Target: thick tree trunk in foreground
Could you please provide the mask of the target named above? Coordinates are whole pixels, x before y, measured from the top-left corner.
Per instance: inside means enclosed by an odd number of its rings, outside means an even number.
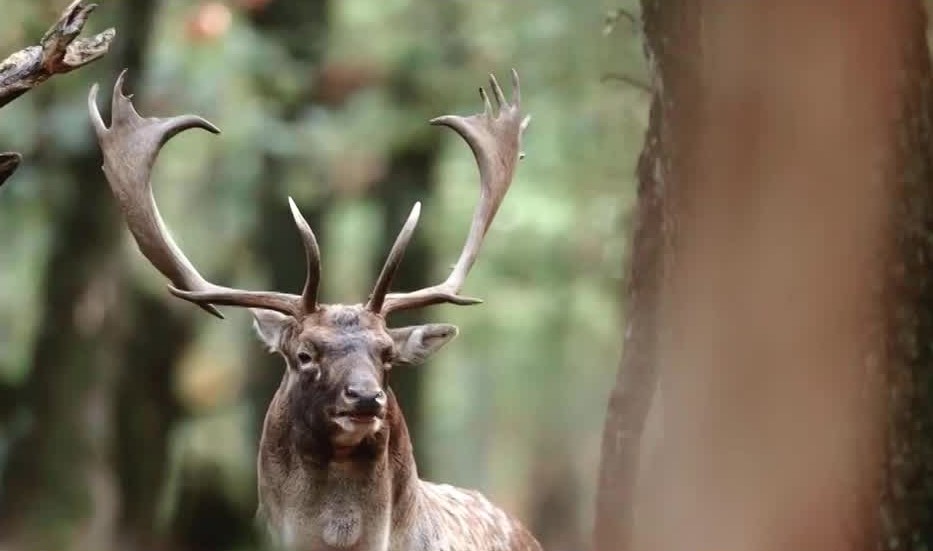
[[[933,267],[930,262],[933,257],[933,75],[926,37],[928,20],[921,6],[911,3],[912,21],[902,32],[906,50],[903,74],[897,84],[904,98],[898,110],[898,180],[903,194],[896,212],[900,261],[892,267],[897,276],[901,307],[896,313],[897,333],[890,346],[894,359],[889,388],[890,393],[887,474],[885,485],[881,548],[886,550],[933,549],[933,346]]]
[[[637,228],[632,287],[642,267],[660,292],[646,317],[636,295],[626,346],[647,342],[648,353],[626,350],[626,357],[648,357],[648,364],[624,362],[607,421],[603,462],[604,492],[627,492],[601,496],[595,543],[598,550],[764,549],[874,549],[883,530],[879,516],[885,458],[885,410],[904,412],[904,404],[888,403],[884,376],[892,374],[916,424],[894,423],[893,442],[923,442],[916,415],[929,391],[926,345],[930,341],[928,269],[916,243],[930,241],[930,77],[920,2],[760,2],[644,1],[645,29],[660,81],[652,115],[652,129],[660,128],[659,165],[662,215],[651,238],[667,242],[660,262],[638,256],[646,250],[644,227]],[[927,497],[904,499],[904,471],[891,470],[888,515],[918,527]],[[931,478],[915,450],[903,450],[911,493],[924,494],[916,483]],[[626,452],[626,423],[638,434],[645,416],[654,430]],[[647,415],[637,384],[650,380],[653,369],[658,382]],[[643,225],[650,191],[643,188],[640,204]],[[900,549],[916,548],[899,529]],[[656,145],[649,130],[646,154]],[[643,330],[647,340],[631,342]]]

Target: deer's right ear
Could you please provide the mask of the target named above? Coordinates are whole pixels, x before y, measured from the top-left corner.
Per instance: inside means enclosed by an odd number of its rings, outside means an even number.
[[[250,310],[254,318],[254,327],[259,337],[271,352],[280,352],[281,346],[281,339],[284,329],[291,319],[290,317],[275,311],[263,309],[251,308]]]

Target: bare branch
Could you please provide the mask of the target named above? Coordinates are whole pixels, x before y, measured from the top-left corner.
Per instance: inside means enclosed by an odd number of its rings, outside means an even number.
[[[21,155],[17,153],[0,153],[0,187],[18,167],[22,159]]]
[[[622,73],[606,73],[601,78],[601,82],[620,81],[648,94],[652,94],[654,90],[651,84],[632,76]]]
[[[0,108],[57,74],[64,74],[95,61],[107,53],[116,34],[114,29],[110,28],[91,37],[78,38],[90,15],[97,6],[80,0],[73,0],[63,12],[58,20],[45,34],[37,45],[30,46],[12,54],[0,63]],[[19,153],[0,153],[0,187],[18,167],[22,159]]]
[[[607,12],[604,25],[603,34],[607,36],[613,32],[621,20],[626,20],[634,31],[641,32],[642,26],[639,18],[631,12],[622,8],[617,8]]]
[[[60,18],[45,34],[38,45],[30,46],[11,55],[0,63],[0,108],[43,82],[55,74],[64,74],[95,61],[108,52],[116,31],[112,28],[90,37],[78,38],[89,16],[98,5],[87,4],[82,0],[74,0],[63,12]]]

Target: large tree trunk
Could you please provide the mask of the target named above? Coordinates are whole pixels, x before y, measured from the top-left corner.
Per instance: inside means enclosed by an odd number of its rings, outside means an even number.
[[[42,154],[51,171],[68,176],[72,197],[54,217],[52,253],[46,270],[44,310],[28,379],[21,397],[30,416],[29,432],[15,444],[3,477],[3,506],[0,510],[0,534],[27,549],[56,549],[105,550],[113,547],[120,503],[112,450],[115,431],[114,394],[116,375],[124,361],[120,354],[126,329],[122,306],[122,269],[119,252],[120,227],[111,195],[100,170],[100,157],[95,147],[66,159],[49,150]],[[115,64],[139,69],[149,36],[149,22],[157,3],[141,0],[126,2],[124,20],[127,38]]]
[[[903,99],[898,108],[898,154],[897,176],[902,194],[896,213],[900,260],[892,266],[897,278],[900,306],[895,312],[896,333],[889,343],[893,359],[889,382],[890,401],[887,470],[885,483],[881,548],[889,550],[933,548],[933,346],[933,265],[933,103],[933,75],[926,35],[928,22],[922,6],[910,1],[905,9],[913,17],[902,31],[904,46],[903,74],[897,83]]]
[[[911,404],[914,424],[895,423],[894,441],[921,443],[916,414],[929,407],[928,355],[904,344],[929,342],[927,253],[918,252],[917,242],[929,243],[930,77],[920,2],[718,2],[646,0],[643,4],[648,45],[656,63],[658,83],[646,149],[656,169],[643,173],[630,288],[631,314],[625,356],[607,420],[596,541],[597,550],[754,549],[871,549],[878,543],[886,408]],[[901,448],[908,467],[892,470],[888,487],[900,488],[888,512],[914,526],[931,509],[917,482],[929,479],[929,458]],[[887,402],[886,373],[899,385],[893,405]],[[898,548],[920,548],[907,535],[902,528]],[[914,498],[902,499],[906,472],[913,491]],[[662,240],[661,255],[645,239]],[[650,433],[636,443],[646,418]],[[640,276],[653,280],[640,288]]]

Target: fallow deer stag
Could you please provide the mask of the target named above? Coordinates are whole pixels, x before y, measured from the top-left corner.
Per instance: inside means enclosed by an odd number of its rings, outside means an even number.
[[[116,82],[112,102],[112,123],[106,127],[96,107],[96,84],[89,96],[90,115],[103,151],[104,172],[142,254],[173,283],[169,291],[218,315],[214,305],[250,307],[260,339],[288,365],[265,418],[258,459],[260,514],[275,539],[288,549],[313,550],[350,549],[355,551],[538,550],[540,545],[520,523],[475,492],[419,480],[405,420],[387,381],[392,366],[418,364],[457,335],[457,327],[441,323],[388,329],[385,318],[392,312],[443,303],[474,304],[481,301],[460,295],[464,281],[477,257],[487,231],[509,187],[521,149],[521,137],[530,118],[521,113],[518,74],[513,70],[513,99],[508,102],[494,77],[489,81],[496,110],[483,89],[484,112],[467,117],[441,116],[430,123],[453,128],[470,146],[479,167],[481,190],[469,233],[457,263],[445,282],[409,293],[388,293],[391,283],[418,221],[421,204],[416,203],[396,240],[365,305],[322,304],[318,299],[320,272],[319,248],[311,228],[289,198],[290,209],[303,241],[307,263],[307,277],[302,295],[229,289],[206,281],[178,248],[164,224],[151,194],[150,174],[160,148],[175,134],[193,127],[217,133],[218,129],[201,117],[141,118],[122,90],[123,74]]]

